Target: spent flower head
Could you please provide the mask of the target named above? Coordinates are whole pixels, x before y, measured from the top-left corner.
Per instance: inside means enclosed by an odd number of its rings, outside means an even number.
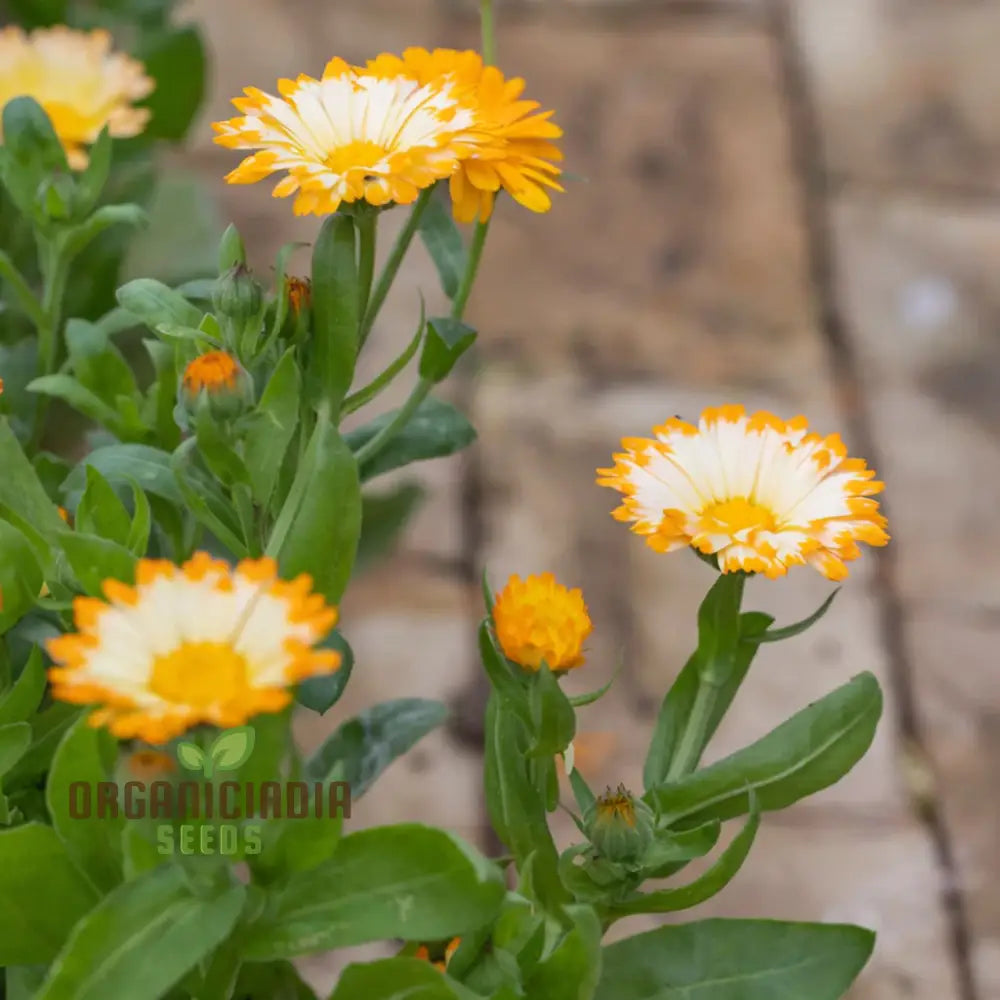
[[[82,170],[88,163],[87,146],[93,143],[106,126],[113,137],[131,137],[142,133],[151,112],[133,105],[152,93],[155,85],[141,63],[111,49],[111,34],[102,30],[85,32],[58,25],[50,28],[39,28],[27,34],[17,26],[0,29],[0,109],[15,98],[26,96],[35,99],[46,112],[73,168]]]
[[[706,555],[715,554],[721,572],[760,572],[770,578],[781,577],[791,566],[808,564],[833,581],[847,577],[847,562],[860,556],[859,542],[878,547],[888,543],[887,523],[874,496],[884,488],[862,459],[849,457],[840,436],[809,433],[806,419],[800,416],[788,421],[763,411],[748,415],[741,405],[705,409],[697,426],[676,417],[653,429],[654,438],[626,438],[612,468],[599,469],[597,483],[617,489],[625,497],[613,516],[628,523],[658,553],[691,546]]]
[[[245,560],[233,567],[200,551],[181,566],[162,560],[139,559],[134,587],[110,578],[102,584],[106,600],[78,596],[73,606],[76,631],[50,640],[46,648],[57,665],[49,671],[54,699],[99,707],[89,718],[93,726],[107,726],[115,736],[161,745],[201,722],[226,728],[241,725],[257,714],[279,712],[291,702],[291,687],[309,677],[338,670],[342,659],[337,651],[313,648],[334,628],[339,613],[312,590],[312,580],[305,574],[291,581],[280,580],[276,563],[269,558]]]
[[[594,629],[580,589],[568,588],[557,582],[551,572],[522,578],[514,574],[497,597],[493,609],[493,618],[497,638],[507,658],[527,669],[538,670],[544,661],[553,672],[578,667],[584,662],[583,644]]]

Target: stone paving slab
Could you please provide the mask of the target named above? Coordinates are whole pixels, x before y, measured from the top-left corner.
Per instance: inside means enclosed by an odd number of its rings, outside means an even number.
[[[995,319],[999,302],[993,264],[1000,249],[1000,211],[982,206],[933,205],[908,199],[844,198],[836,212],[842,295],[859,355],[890,497],[896,498],[890,517],[909,657],[919,712],[938,779],[938,792],[954,845],[958,875],[972,927],[972,956],[983,998],[1000,994],[1000,914],[995,887],[1000,870],[1000,824],[996,776],[1000,762],[1000,685],[996,669],[1000,622],[1000,530],[996,526],[1000,498],[1000,366]]]
[[[995,113],[1000,67],[994,55],[1000,42],[1000,7],[994,2],[937,2],[933,0],[789,0],[796,13],[800,43],[817,100],[827,165],[834,173],[884,182],[922,183],[993,190],[1000,188],[1000,124]]]
[[[724,380],[740,377],[750,367],[767,384],[823,364],[818,340],[799,335],[810,325],[804,247],[774,46],[761,29],[690,23],[595,28],[566,18],[550,24],[541,18],[503,31],[503,66],[528,80],[528,94],[556,112],[564,131],[565,169],[583,180],[570,181],[550,213],[539,217],[510,204],[502,205],[493,226],[473,304],[487,356],[519,359],[532,370],[561,371],[571,367],[609,378],[644,379],[684,372],[684,378]]]

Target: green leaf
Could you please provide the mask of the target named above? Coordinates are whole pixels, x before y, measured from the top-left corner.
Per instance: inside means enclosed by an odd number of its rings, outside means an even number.
[[[726,887],[746,861],[759,827],[760,815],[756,801],[752,799],[750,816],[744,827],[712,866],[694,881],[684,886],[645,893],[636,893],[605,908],[605,920],[617,920],[634,914],[675,912],[695,906],[713,897]]]
[[[747,637],[744,641],[757,643],[774,642],[781,641],[802,634],[825,615],[839,592],[839,588],[831,593],[815,612],[796,623],[776,629],[769,629],[755,636]]]
[[[73,927],[97,901],[96,893],[75,867],[53,828],[39,823],[28,824],[0,831],[0,966],[41,964],[51,961],[59,951]]]
[[[396,957],[364,964],[351,964],[344,970],[329,1000],[396,1000],[476,1000],[479,996],[440,972],[430,962],[410,957]]]
[[[324,743],[307,763],[306,772],[310,781],[329,781],[333,773],[339,770],[340,780],[350,783],[352,801],[359,799],[385,769],[398,758],[410,750],[421,739],[446,721],[448,714],[446,706],[438,702],[419,699],[399,699],[378,704],[340,726]]]
[[[494,692],[487,704],[484,784],[488,812],[495,831],[513,853],[521,868],[525,868],[528,857],[534,857],[532,870],[534,890],[543,906],[555,906],[569,900],[558,875],[558,855],[548,824],[545,803],[529,778],[525,757],[528,739],[523,723]]]
[[[34,379],[28,386],[28,391],[63,400],[74,410],[115,432],[123,426],[115,409],[106,403],[72,376],[65,374],[52,374]]]
[[[401,535],[426,496],[425,490],[417,483],[407,482],[389,492],[362,495],[362,526],[355,566],[355,574],[362,572],[392,553]]]
[[[95,535],[126,546],[131,532],[131,519],[125,507],[112,487],[94,466],[86,466],[87,485],[75,515],[75,529],[83,533]]]
[[[41,649],[36,645],[32,650],[25,666],[13,687],[0,696],[0,725],[6,726],[11,723],[29,720],[36,711],[41,702],[46,686],[46,676]]]
[[[72,725],[81,714],[81,709],[76,706],[60,702],[56,702],[43,710],[30,720],[33,740],[31,745],[9,774],[7,779],[11,787],[30,782],[47,773],[56,750],[63,735]]]
[[[290,579],[301,573],[307,573],[313,578],[314,588],[332,604],[338,603],[351,576],[361,531],[362,510],[360,486],[356,459],[325,412],[320,413],[302,465],[290,492],[285,508],[294,508],[291,522],[277,552],[279,564],[284,577]],[[281,539],[282,521],[288,514],[283,510],[273,534]]]
[[[528,754],[537,757],[552,757],[563,752],[571,742],[576,732],[576,721],[574,709],[563,691],[555,674],[543,663],[540,669],[531,677],[529,703],[532,721],[533,741]]]
[[[246,466],[212,412],[208,393],[203,393],[200,398],[194,420],[194,425],[199,453],[206,466],[221,483],[229,487],[239,484],[249,485],[250,477]]]
[[[154,331],[162,325],[198,328],[204,314],[180,294],[155,279],[141,278],[127,283],[118,290],[117,299],[121,307],[135,316]]]
[[[130,204],[106,205],[98,209],[87,219],[62,234],[62,251],[67,261],[72,260],[106,230],[117,225],[126,225],[133,228],[144,226],[148,221],[146,214],[139,206]]]
[[[421,238],[436,267],[443,290],[449,299],[453,300],[457,294],[467,266],[467,253],[459,230],[445,201],[440,198],[431,198],[424,211],[419,230]]]
[[[481,660],[492,687],[502,701],[505,711],[513,711],[526,725],[531,725],[532,721],[527,692],[520,668],[513,667],[496,645],[487,619],[481,623],[478,635],[478,643]]]
[[[266,963],[243,963],[233,996],[239,1000],[317,1000],[313,990],[302,980],[294,966],[287,962],[270,962]]]
[[[574,926],[555,947],[526,977],[526,996],[547,1000],[579,1000],[593,996],[601,974],[601,939],[604,931],[592,907],[572,906],[565,909]]]
[[[134,505],[134,514],[125,543],[127,548],[140,558],[147,552],[152,523],[151,507],[148,499],[139,485],[133,481],[132,486]]]
[[[293,876],[286,887],[274,897],[271,909],[246,933],[244,952],[251,961],[284,958],[391,938],[413,941],[445,939],[486,925],[498,911],[505,894],[501,870],[450,833],[416,824],[402,824],[364,830],[342,838],[332,859],[316,869]]]
[[[32,1000],[44,979],[46,971],[45,966],[15,966],[4,969],[6,980],[6,1000]]]
[[[594,1000],[728,1000],[774,1000],[778,997],[839,1000],[864,966],[873,950],[874,934],[854,926],[743,920],[707,920],[683,925],[668,925],[618,942],[603,949],[603,972]]]
[[[205,95],[207,59],[204,46],[198,31],[194,26],[186,26],[179,29],[170,29],[143,40],[142,46],[136,54],[144,64],[146,72],[157,81],[156,88],[143,104],[151,110],[152,116],[144,134],[153,137],[177,141],[184,139]]]
[[[245,459],[255,501],[263,507],[269,504],[277,481],[282,461],[290,445],[298,423],[301,381],[294,348],[288,348],[275,367],[254,413],[247,419],[244,439]]]
[[[699,684],[699,676],[713,639],[710,622],[714,597],[711,590],[699,612],[699,633],[705,637],[699,640],[699,647],[689,659],[666,695],[660,709],[644,768],[644,784],[646,789],[652,789],[664,781],[687,721],[693,710]],[[702,738],[699,754],[713,736],[744,680],[758,648],[752,637],[762,633],[774,620],[771,616],[757,612],[746,612],[739,617],[739,641],[731,652],[723,682],[717,686],[715,698]]]
[[[124,546],[97,536],[64,530],[58,537],[57,542],[66,556],[70,566],[83,591],[90,596],[102,596],[102,581],[111,578],[130,584],[134,581],[136,555]]]
[[[2,598],[0,605],[0,636],[33,608],[37,600],[43,579],[42,569],[34,549],[23,533],[7,521],[0,521],[0,594]]]
[[[65,336],[72,371],[80,383],[108,405],[114,407],[115,400],[122,396],[132,399],[138,399],[138,390],[135,377],[128,363],[111,341],[109,330],[100,325],[72,318],[66,325]]]
[[[473,328],[457,320],[447,317],[431,318],[427,323],[427,335],[420,361],[419,373],[421,377],[434,382],[441,382],[449,374],[458,360],[475,342],[477,334]]]
[[[687,865],[690,861],[708,855],[717,844],[721,834],[721,823],[717,820],[713,820],[699,826],[684,830],[656,830],[654,842],[642,863],[642,874],[645,879],[655,879],[668,878]]]
[[[24,754],[31,742],[31,726],[25,722],[16,722],[0,726],[0,780],[11,769]]]
[[[106,894],[122,881],[121,842],[124,816],[87,817],[73,816],[71,808],[72,785],[79,782],[86,783],[92,796],[98,783],[110,780],[110,763],[116,755],[117,745],[105,731],[92,728],[85,718],[80,718],[64,736],[55,754],[46,784],[46,803],[53,825],[66,847],[68,854],[98,890]]]
[[[339,213],[326,218],[314,245],[311,280],[312,294],[312,337],[317,396],[328,401],[332,413],[338,413],[353,380],[359,345],[360,326],[359,307],[359,280],[357,266],[357,233],[353,218]]]
[[[109,175],[112,159],[112,141],[108,127],[106,125],[101,131],[96,141],[88,148],[88,163],[85,169],[78,175],[75,205],[78,216],[84,217],[94,210],[100,199]]]
[[[183,504],[183,497],[172,472],[170,454],[159,449],[141,444],[115,444],[100,447],[91,452],[74,469],[63,483],[67,505],[73,508],[77,504],[85,486],[87,465],[96,468],[112,486],[128,486],[134,481],[147,492],[179,506]],[[65,527],[59,518],[59,530]]]
[[[317,647],[337,650],[341,655],[341,663],[338,669],[331,673],[311,677],[301,682],[296,691],[296,699],[298,703],[321,715],[330,709],[341,697],[349,680],[354,664],[354,654],[346,639],[338,632],[334,632]]]
[[[3,108],[0,129],[4,139],[0,161],[0,179],[13,201],[23,214],[42,224],[47,218],[43,205],[38,203],[37,195],[42,186],[56,177],[61,178],[64,186],[69,177],[69,169],[65,154],[47,114],[32,97],[20,96],[6,102]]]
[[[48,540],[65,528],[56,506],[48,497],[35,471],[25,455],[6,418],[0,416],[0,469],[4,470],[0,478],[0,504],[17,514]]]
[[[673,784],[654,789],[644,797],[656,808],[663,826],[680,824],[691,828],[712,819],[724,820],[747,812],[749,795],[756,795],[763,811],[781,809],[836,782],[858,762],[871,744],[882,709],[882,695],[877,681],[871,673],[865,673],[803,710],[756,743]]]
[[[163,866],[118,887],[75,927],[69,940],[53,964],[36,1000],[101,1000],[127,996],[131,1000],[159,1000],[193,967],[227,937],[240,915],[246,892],[244,885],[229,886],[216,895],[199,899],[190,893],[179,866]]]
[[[253,751],[255,739],[255,732],[252,726],[244,726],[223,731],[213,743],[210,749],[210,755],[216,770],[230,771],[239,769],[249,758]]]
[[[407,425],[361,469],[362,482],[413,462],[451,455],[461,450],[475,440],[476,432],[464,416],[448,403],[431,397],[421,404]],[[392,411],[346,434],[344,439],[355,453],[393,419],[398,411]]]
[[[382,372],[367,385],[345,399],[340,412],[341,419],[359,409],[383,391],[406,366],[415,354],[420,345],[424,329],[424,304],[421,299],[421,314],[416,333],[402,353]]]

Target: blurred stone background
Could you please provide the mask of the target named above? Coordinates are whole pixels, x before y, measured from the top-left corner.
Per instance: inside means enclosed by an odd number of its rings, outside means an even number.
[[[763,651],[711,758],[729,753],[863,669],[877,673],[888,705],[875,747],[845,782],[784,813],[766,817],[749,863],[723,895],[688,916],[721,915],[860,922],[880,933],[875,957],[851,994],[852,1000],[989,1000],[1000,996],[1000,672],[1000,283],[1000,2],[993,0],[498,0],[502,68],[529,80],[528,95],[557,110],[569,170],[581,177],[543,218],[502,203],[469,317],[481,332],[478,361],[449,388],[481,431],[472,452],[412,471],[432,492],[396,558],[360,580],[344,606],[344,627],[359,660],[347,698],[325,718],[304,725],[303,739],[315,743],[349,714],[390,696],[437,696],[454,705],[454,722],[395,765],[355,812],[359,823],[420,819],[442,824],[488,847],[480,778],[481,687],[474,647],[481,568],[498,584],[511,572],[552,571],[585,591],[597,627],[580,687],[599,687],[622,656],[626,667],[611,696],[582,713],[581,767],[593,783],[640,784],[642,756],[659,700],[694,643],[694,612],[711,574],[691,556],[656,556],[608,516],[616,497],[592,482],[623,434],[642,434],[670,413],[694,416],[705,404],[732,401],[807,416],[820,431],[843,430],[852,450],[869,458],[884,478],[894,543],[857,565],[827,619],[803,637]],[[475,0],[246,0],[195,0],[188,12],[205,26],[215,53],[213,99],[176,167],[203,176],[226,219],[237,221],[263,274],[282,243],[313,238],[316,220],[298,220],[262,186],[228,188],[220,179],[237,157],[212,145],[208,122],[229,115],[228,99],[249,83],[271,90],[278,76],[318,72],[334,53],[353,60],[411,45],[477,46]],[[373,373],[412,336],[421,290],[431,311],[442,306],[433,268],[420,249],[403,275],[375,333],[365,367]],[[801,569],[785,583],[753,583],[748,603],[788,622],[809,613],[829,591],[828,583]]]

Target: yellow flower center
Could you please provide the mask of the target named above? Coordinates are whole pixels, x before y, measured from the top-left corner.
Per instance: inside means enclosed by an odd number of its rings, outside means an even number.
[[[185,389],[192,393],[196,393],[203,389],[214,391],[221,389],[231,389],[235,387],[239,369],[236,360],[225,351],[213,351],[197,357],[188,364],[184,371],[183,382]]]
[[[703,511],[701,518],[705,531],[709,533],[734,535],[740,532],[756,530],[772,531],[776,529],[776,520],[772,511],[743,497],[738,497],[714,503]]]
[[[155,657],[149,686],[151,691],[166,701],[198,707],[229,703],[245,697],[249,690],[247,660],[226,643],[205,641],[183,643],[169,653]]]
[[[340,174],[347,173],[355,169],[373,166],[385,158],[386,150],[381,144],[368,140],[357,140],[332,150],[325,159],[325,165],[332,171]]]

